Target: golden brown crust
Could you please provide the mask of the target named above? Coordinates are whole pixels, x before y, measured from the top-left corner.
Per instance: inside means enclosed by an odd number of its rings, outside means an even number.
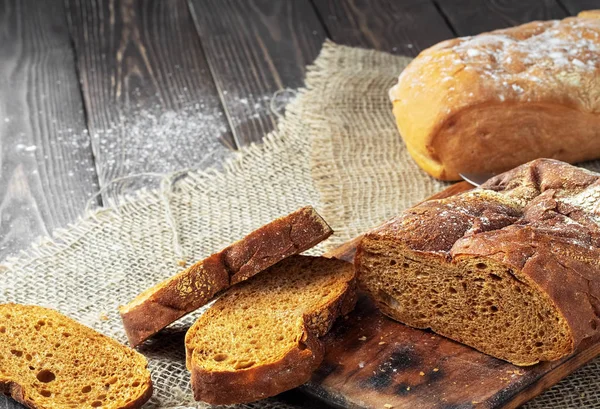
[[[274,221],[258,229],[217,253],[195,264],[173,277],[145,291],[125,306],[119,308],[130,344],[136,346],[174,321],[206,304],[218,293],[237,283],[247,279],[290,255],[301,253],[317,244],[331,235],[333,231],[311,206],[307,206]]]
[[[538,157],[554,158],[572,163],[600,157],[600,56],[600,20],[597,11],[589,11],[560,21],[533,22],[520,26],[442,42],[422,52],[404,71],[390,93],[399,130],[413,158],[430,175],[443,180],[459,180],[459,173],[480,172],[501,172]]]
[[[0,378],[0,392],[10,397],[25,406],[32,409],[45,409],[48,407],[39,405],[36,402],[32,401],[25,396],[25,390],[18,384],[13,382],[3,381]],[[148,387],[144,393],[134,400],[128,403],[121,405],[111,407],[111,409],[137,409],[143,406],[151,397],[153,393],[153,387],[151,383],[149,383]]]
[[[427,257],[449,265],[458,265],[462,261],[476,258],[498,261],[517,280],[525,283],[554,304],[571,331],[571,348],[563,354],[571,353],[585,338],[597,337],[600,324],[600,216],[600,175],[554,160],[536,160],[489,180],[479,189],[446,199],[428,201],[414,207],[367,234],[359,245],[355,259],[360,282],[365,263],[365,250],[367,243],[382,241],[394,242],[421,257]],[[381,295],[366,288],[377,301]],[[383,311],[390,315],[394,316],[392,311]]]
[[[207,303],[219,292],[230,286],[229,274],[222,261],[222,254],[218,253],[193,265],[182,272],[139,295],[144,299],[140,301],[139,297],[120,309],[121,316],[130,345],[135,347],[171,323]]]

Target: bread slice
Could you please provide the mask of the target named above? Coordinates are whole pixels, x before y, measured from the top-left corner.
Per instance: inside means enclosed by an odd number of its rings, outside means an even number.
[[[152,396],[152,385],[146,359],[135,351],[53,310],[37,306],[12,304],[1,304],[0,309],[0,393],[4,393],[30,408],[56,409],[63,408],[103,408],[107,409],[138,408]]]
[[[398,217],[365,235],[358,247],[355,262],[359,284],[374,300],[385,315],[414,327],[426,328],[517,365],[531,365],[541,361],[553,361],[571,354],[585,338],[597,338],[600,325],[600,230],[597,206],[600,195],[600,175],[553,160],[537,160],[491,179],[479,189],[446,199],[427,201],[406,211]]]
[[[222,297],[191,327],[186,336],[187,367],[191,372],[191,380],[195,398],[213,404],[228,404],[249,402],[272,396],[305,383],[323,360],[324,346],[319,338],[328,332],[336,318],[347,313],[354,307],[356,300],[355,274],[352,264],[340,260],[321,257],[293,256],[277,264],[266,271],[230,290]]]
[[[164,281],[145,291],[125,306],[120,307],[120,312],[130,344],[135,347],[174,321],[206,304],[218,293],[237,283],[247,279],[291,255],[300,253],[314,246],[331,235],[333,231],[321,217],[311,206],[306,206],[288,215],[277,219],[251,233],[242,239],[203,260],[196,263],[175,276]]]

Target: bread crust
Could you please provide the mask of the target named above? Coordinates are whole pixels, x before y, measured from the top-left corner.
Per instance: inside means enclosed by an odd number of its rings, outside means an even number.
[[[242,239],[201,261],[191,266],[175,276],[145,291],[129,303],[119,308],[129,343],[135,347],[176,320],[206,304],[220,292],[239,282],[247,279],[290,255],[301,253],[317,244],[331,235],[333,231],[310,205],[274,221],[254,231]]]
[[[520,26],[442,42],[422,52],[404,71],[390,93],[397,125],[410,153],[421,168],[434,177],[444,180],[460,180],[459,173],[502,172],[538,157],[554,158],[572,163],[600,157],[600,58],[596,48],[600,48],[600,22],[597,11],[590,11],[558,21],[532,22]],[[538,54],[531,58],[531,49]]]
[[[416,206],[365,235],[358,247],[355,261],[359,282],[369,295],[380,305],[383,312],[395,319],[393,310],[386,309],[386,301],[361,278],[365,271],[365,250],[369,243],[386,240],[405,247],[410,251],[440,263],[456,264],[469,259],[494,260],[505,266],[515,279],[526,284],[553,304],[570,329],[571,345],[562,356],[572,353],[582,341],[591,338],[598,339],[600,326],[600,215],[595,206],[600,198],[600,175],[558,161],[542,159],[531,162],[490,180],[480,188],[447,199],[428,201]],[[514,362],[529,365],[538,361]]]
[[[240,370],[230,371],[221,371],[207,370],[195,364],[194,359],[194,349],[188,341],[191,331],[186,336],[186,364],[191,373],[191,381],[195,399],[220,405],[251,402],[278,394],[298,386],[308,381],[313,373],[320,365],[324,356],[325,346],[320,337],[326,334],[331,328],[338,317],[348,314],[354,308],[357,297],[357,278],[353,275],[351,279],[345,282],[345,287],[340,296],[329,301],[316,310],[303,315],[302,322],[299,327],[298,342],[293,348],[283,354],[277,361]]]

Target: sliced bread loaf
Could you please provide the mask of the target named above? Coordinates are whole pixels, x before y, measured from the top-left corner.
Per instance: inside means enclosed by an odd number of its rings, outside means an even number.
[[[427,201],[406,211],[398,217],[365,235],[358,247],[355,262],[359,283],[387,316],[415,327],[427,328],[491,355],[519,365],[531,365],[541,361],[557,360],[573,352],[582,339],[597,337],[600,324],[600,215],[598,205],[600,194],[600,175],[553,160],[536,160],[490,180],[479,189],[446,199]]]
[[[354,270],[352,264],[339,260],[321,257],[293,256],[281,262],[262,273],[230,290],[222,297],[191,327],[186,336],[187,366],[191,372],[192,386],[196,399],[215,404],[227,404],[249,402],[272,396],[305,383],[323,360],[324,346],[319,338],[328,332],[336,318],[349,312],[356,302],[356,290]]]
[[[286,216],[277,219],[251,233],[242,239],[203,260],[196,263],[175,276],[164,281],[145,291],[125,306],[120,307],[120,312],[130,344],[136,346],[174,321],[206,304],[219,292],[258,273],[291,255],[300,253],[314,246],[331,235],[332,230],[316,211],[309,206],[300,209]]]
[[[62,408],[104,408],[109,409],[138,408],[149,399],[152,393],[152,386],[146,359],[135,351],[53,310],[37,306],[10,304],[1,304],[0,309],[0,393],[8,394],[21,403],[31,408],[57,409]]]

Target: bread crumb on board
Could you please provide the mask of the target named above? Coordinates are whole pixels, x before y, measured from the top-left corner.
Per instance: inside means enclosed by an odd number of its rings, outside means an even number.
[[[381,343],[380,341],[378,345],[384,345],[387,343],[383,341]]]
[[[382,406],[387,409],[393,408],[393,405],[387,403]]]
[[[421,376],[425,376],[425,374],[422,370],[421,372],[419,372],[420,377]]]
[[[366,336],[362,336],[357,339],[360,341],[366,341],[367,339],[367,337]]]

